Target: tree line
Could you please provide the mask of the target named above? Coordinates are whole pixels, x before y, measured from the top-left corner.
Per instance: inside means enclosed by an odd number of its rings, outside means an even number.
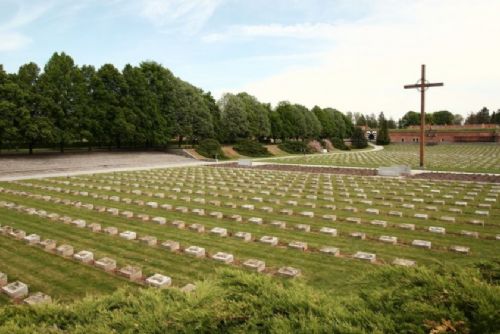
[[[489,108],[484,107],[476,113],[472,112],[469,114],[465,120],[460,114],[453,114],[446,110],[439,111],[425,114],[425,123],[431,125],[451,125],[474,124],[500,124],[500,109],[490,115]],[[409,111],[398,121],[399,128],[405,128],[414,125],[420,125],[420,113]]]
[[[71,56],[64,53],[53,54],[42,70],[33,62],[22,65],[16,73],[7,73],[0,64],[0,148],[28,148],[31,154],[35,147],[57,146],[62,153],[67,147],[74,145],[86,146],[90,150],[95,147],[119,148],[124,147],[164,147],[174,139],[181,145],[186,142],[194,143],[205,138],[215,138],[222,142],[232,142],[247,138],[262,140],[278,139],[337,138],[346,138],[351,136],[354,127],[351,119],[336,109],[315,107],[311,110],[301,105],[282,101],[274,108],[246,93],[225,94],[217,102],[210,94],[175,76],[170,70],[155,62],[149,61],[143,62],[138,66],[126,65],[121,71],[111,64],[106,64],[97,69],[89,65],[77,66]]]

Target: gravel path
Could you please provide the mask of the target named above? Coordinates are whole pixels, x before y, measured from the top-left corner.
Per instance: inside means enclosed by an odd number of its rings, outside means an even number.
[[[93,152],[91,153],[72,153],[61,155],[45,155],[5,157],[0,157],[0,181],[4,181],[20,179],[59,176],[76,175],[81,174],[146,169],[197,165],[206,164],[206,162],[199,161],[181,156],[159,152]]]

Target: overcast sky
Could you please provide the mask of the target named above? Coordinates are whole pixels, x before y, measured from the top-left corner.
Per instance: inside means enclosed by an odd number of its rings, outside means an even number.
[[[43,66],[53,52],[64,51],[70,54],[78,64],[92,64],[97,66],[110,62],[121,69],[126,63],[137,64],[144,60],[154,60],[169,68],[178,76],[218,97],[224,92],[246,91],[265,102],[275,103],[285,100],[310,106],[334,107],[345,112],[377,113],[381,111],[397,119],[409,110],[419,110],[419,96],[415,90],[403,90],[403,85],[416,82],[420,75],[420,64],[427,64],[429,81],[444,82],[446,86],[429,89],[427,106],[429,111],[444,109],[465,115],[484,106],[495,110],[500,108],[500,0],[446,0],[424,1],[386,0],[84,0],[0,0],[0,63],[11,73],[24,63],[34,61]]]

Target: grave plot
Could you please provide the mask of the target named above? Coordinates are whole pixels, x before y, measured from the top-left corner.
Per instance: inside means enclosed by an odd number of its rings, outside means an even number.
[[[500,145],[489,144],[442,144],[426,147],[426,169],[432,170],[455,171],[473,172],[500,173],[500,165],[499,161],[500,149]],[[361,167],[370,167],[377,168],[381,166],[398,165],[407,165],[417,169],[419,162],[418,145],[404,144],[393,144],[384,147],[384,150],[372,152],[368,151],[341,153],[337,153],[318,155],[312,155],[297,157],[293,157],[268,160],[273,162],[289,164],[296,164]]]
[[[141,268],[143,280],[161,272],[171,277],[172,285],[183,285],[209,275],[216,267],[235,266],[280,277],[279,269],[292,267],[298,270],[298,278],[319,287],[334,288],[349,277],[374,268],[378,265],[425,265],[438,260],[465,264],[494,256],[499,241],[495,237],[500,234],[499,203],[500,186],[491,184],[410,180],[241,169],[203,167],[118,173],[4,183],[0,184],[0,212],[2,233],[13,236],[3,236],[27,249],[45,253],[42,248],[54,246],[48,240],[58,240],[57,245],[67,244],[74,247],[74,255],[85,250],[92,252],[93,258],[80,254],[95,265],[79,263],[83,268],[89,267],[95,272],[106,274],[106,260],[99,269],[96,263],[106,257],[115,261],[117,270],[129,265]],[[190,255],[185,252],[192,245],[206,250],[204,256]],[[432,243],[430,249],[413,243],[416,239]],[[125,280],[107,274],[112,280],[124,285]],[[69,257],[71,263],[78,263]]]

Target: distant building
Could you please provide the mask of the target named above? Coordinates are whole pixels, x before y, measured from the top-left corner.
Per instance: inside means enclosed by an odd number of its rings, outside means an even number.
[[[426,125],[425,130],[425,139],[427,143],[453,143],[476,142],[500,142],[500,126],[493,124],[475,124],[473,125],[465,125],[461,126],[453,125]],[[400,129],[391,129],[389,132],[391,143],[418,143],[420,136],[420,126],[409,126],[408,128]]]

